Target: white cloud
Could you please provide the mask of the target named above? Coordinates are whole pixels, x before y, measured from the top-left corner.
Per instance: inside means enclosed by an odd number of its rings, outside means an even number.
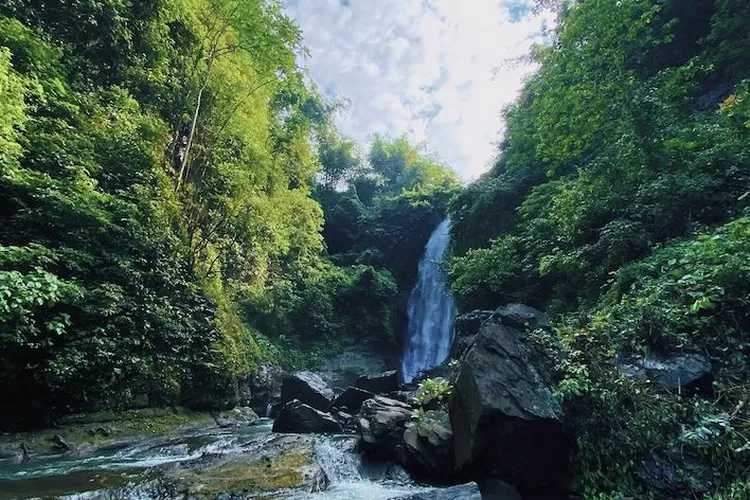
[[[504,61],[526,54],[533,38],[549,15],[538,17],[524,16],[523,1],[476,0],[460,2],[455,0],[298,0],[287,5],[287,12],[301,25],[311,57],[303,62],[320,87],[350,101],[350,110],[338,119],[343,132],[363,142],[373,133],[406,134],[416,142],[425,142],[429,150],[436,153],[465,179],[475,178],[485,170],[496,152],[493,142],[497,141],[502,127],[500,110],[517,95],[523,77],[532,69],[503,65]]]

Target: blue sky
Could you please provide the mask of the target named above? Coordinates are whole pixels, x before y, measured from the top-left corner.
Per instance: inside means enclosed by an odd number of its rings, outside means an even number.
[[[286,0],[286,11],[301,27],[311,56],[302,62],[321,89],[329,95],[348,100],[349,108],[337,118],[340,129],[347,135],[365,143],[373,133],[384,133],[396,136],[404,134],[440,157],[466,180],[475,178],[488,167],[496,152],[495,143],[502,134],[501,109],[516,96],[524,76],[534,69],[528,66],[507,64],[507,61],[526,54],[532,42],[537,40],[543,23],[551,24],[551,14],[533,16],[527,0]]]

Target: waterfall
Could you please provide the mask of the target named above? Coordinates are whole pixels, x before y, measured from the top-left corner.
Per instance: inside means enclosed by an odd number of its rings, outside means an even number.
[[[419,264],[418,278],[410,296],[408,306],[408,326],[401,364],[402,376],[405,382],[410,382],[422,372],[439,364],[445,360],[450,352],[456,308],[454,300],[448,289],[441,264],[449,244],[449,234],[450,220],[446,219],[438,225],[427,242],[424,254]]]
[[[359,470],[361,466],[361,459],[356,450],[357,440],[353,438],[333,437],[317,437],[314,444],[314,448],[316,456],[330,482],[334,484],[345,482],[363,481]]]

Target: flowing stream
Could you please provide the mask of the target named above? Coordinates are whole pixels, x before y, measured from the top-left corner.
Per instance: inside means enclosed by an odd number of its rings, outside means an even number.
[[[425,252],[419,264],[418,278],[410,297],[408,307],[408,323],[406,340],[401,362],[402,376],[405,382],[410,382],[422,372],[443,362],[449,354],[452,340],[452,333],[456,310],[455,302],[449,291],[441,265],[449,244],[449,236],[450,220],[445,218],[438,226],[431,235],[425,248]]]
[[[103,499],[112,500],[164,500],[185,497],[177,494],[163,480],[165,470],[180,467],[201,469],[202,457],[238,453],[263,453],[263,443],[272,438],[270,420],[259,425],[229,429],[209,428],[160,436],[151,436],[99,449],[86,453],[34,458],[24,463],[0,459],[0,499],[44,499],[51,498],[69,500]],[[409,493],[424,491],[426,487],[414,483],[400,467],[387,463],[364,463],[356,449],[357,436],[349,435],[320,436],[314,436],[314,453],[328,480],[328,486],[324,491],[313,493],[297,491],[245,492],[231,498],[291,500],[387,500]],[[249,451],[247,443],[254,440],[262,444],[254,451]]]

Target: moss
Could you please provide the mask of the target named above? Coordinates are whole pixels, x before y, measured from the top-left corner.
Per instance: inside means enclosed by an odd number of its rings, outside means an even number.
[[[60,449],[55,446],[53,439],[56,434],[60,434],[73,448],[80,448],[104,446],[114,442],[142,436],[163,434],[181,429],[201,427],[214,425],[213,419],[209,414],[191,412],[181,408],[172,408],[168,409],[141,409],[118,412],[99,412],[68,417],[60,427],[29,432],[4,434],[0,436],[0,449],[12,452],[20,450],[23,443],[30,454],[50,454],[59,453]]]
[[[274,459],[259,457],[251,463],[241,463],[228,467],[211,468],[200,473],[199,484],[194,488],[202,494],[214,494],[222,492],[259,491],[268,491],[303,486],[305,479],[304,470],[313,464],[313,457],[308,451],[300,451],[286,454]]]
[[[166,480],[175,486],[176,490],[191,497],[208,498],[215,498],[221,493],[237,495],[305,488],[314,489],[324,477],[320,468],[315,460],[312,440],[309,436],[289,435],[278,435],[265,438],[260,438],[246,445],[244,452],[204,457],[195,463],[187,464],[166,471]]]

